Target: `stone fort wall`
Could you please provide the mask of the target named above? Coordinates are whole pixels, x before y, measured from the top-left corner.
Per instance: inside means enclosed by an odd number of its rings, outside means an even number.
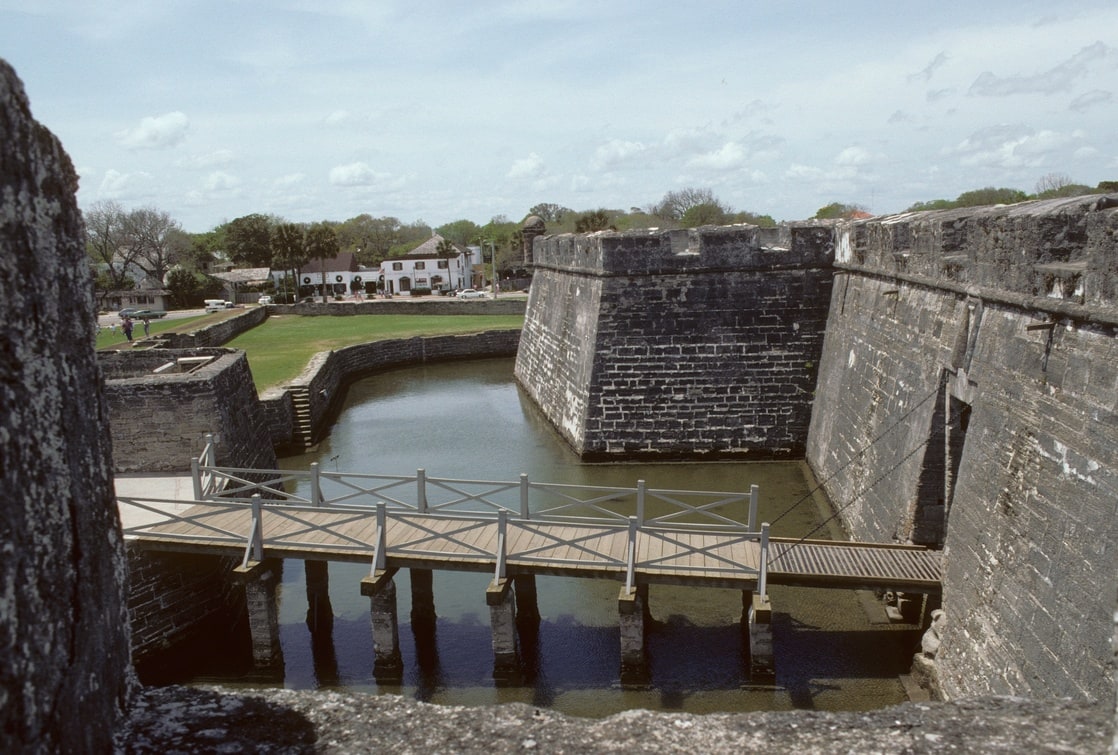
[[[679,231],[543,236],[533,246],[534,278],[515,368],[516,378],[584,461],[617,458],[802,458],[831,289],[833,236],[829,226],[809,225],[784,230],[739,226]]]
[[[1113,698],[1113,600],[1118,580],[1118,197],[1091,197],[998,207],[903,215],[848,224],[838,229],[835,283],[806,456],[854,538],[913,541],[945,549],[944,605],[949,622],[937,660],[941,684],[949,696],[992,694]]]

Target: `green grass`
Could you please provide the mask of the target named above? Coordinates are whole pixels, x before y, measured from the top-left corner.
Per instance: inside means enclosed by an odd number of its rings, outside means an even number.
[[[270,317],[261,325],[242,334],[224,345],[246,351],[257,391],[287,382],[300,374],[314,354],[356,344],[381,340],[433,335],[478,333],[483,331],[522,328],[524,319],[522,315],[398,315],[306,316],[280,315]]]
[[[114,333],[109,327],[103,327],[97,335],[95,348],[99,350],[125,344],[127,340],[118,325]],[[165,319],[150,320],[150,331],[152,335],[173,329],[180,329],[201,319],[201,316],[169,320]],[[142,322],[134,321],[133,340],[143,339],[144,335]]]

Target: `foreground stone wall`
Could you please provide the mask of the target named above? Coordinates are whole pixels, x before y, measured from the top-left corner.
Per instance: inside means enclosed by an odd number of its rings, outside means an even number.
[[[217,464],[226,466],[274,469],[275,456],[245,354],[231,349],[211,349],[124,351],[100,353],[101,366],[109,377],[105,386],[114,450],[113,456],[115,473],[164,473],[189,471],[191,458],[200,455],[207,434],[212,433],[217,443]],[[192,366],[191,358],[210,358],[199,366]],[[155,371],[166,365],[176,365],[163,372]]]
[[[617,458],[802,458],[831,289],[832,231],[823,225],[776,229],[739,226],[686,231],[609,233],[542,237],[535,242],[532,291],[516,365],[516,378],[573,447],[586,460]]]
[[[1113,699],[1113,596],[1118,588],[1118,302],[1115,285],[1118,244],[1118,197],[1094,197],[935,213],[919,213],[851,224],[840,230],[836,281],[806,457],[856,538],[923,542],[945,548],[944,607],[949,618],[937,660],[942,688],[951,696],[998,694]]]
[[[126,580],[123,544],[115,509],[111,472],[111,446],[106,424],[107,408],[100,392],[101,377],[93,354],[95,312],[81,217],[76,201],[77,175],[57,139],[32,118],[28,100],[14,71],[0,59],[0,354],[0,571],[0,752],[109,752],[114,725],[129,701],[132,683],[124,593]]]

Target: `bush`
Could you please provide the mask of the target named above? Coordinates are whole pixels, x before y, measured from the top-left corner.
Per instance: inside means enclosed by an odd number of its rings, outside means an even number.
[[[411,296],[415,297],[420,296],[426,296],[431,294],[432,290],[429,288],[411,288]]]

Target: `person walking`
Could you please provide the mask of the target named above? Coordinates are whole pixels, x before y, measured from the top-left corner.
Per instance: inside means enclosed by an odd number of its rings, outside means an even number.
[[[125,336],[128,341],[132,341],[133,326],[133,322],[130,317],[125,316],[122,320],[122,329]]]
[[[150,333],[150,319],[146,317],[142,319],[142,325],[144,333],[145,338],[149,337]]]

